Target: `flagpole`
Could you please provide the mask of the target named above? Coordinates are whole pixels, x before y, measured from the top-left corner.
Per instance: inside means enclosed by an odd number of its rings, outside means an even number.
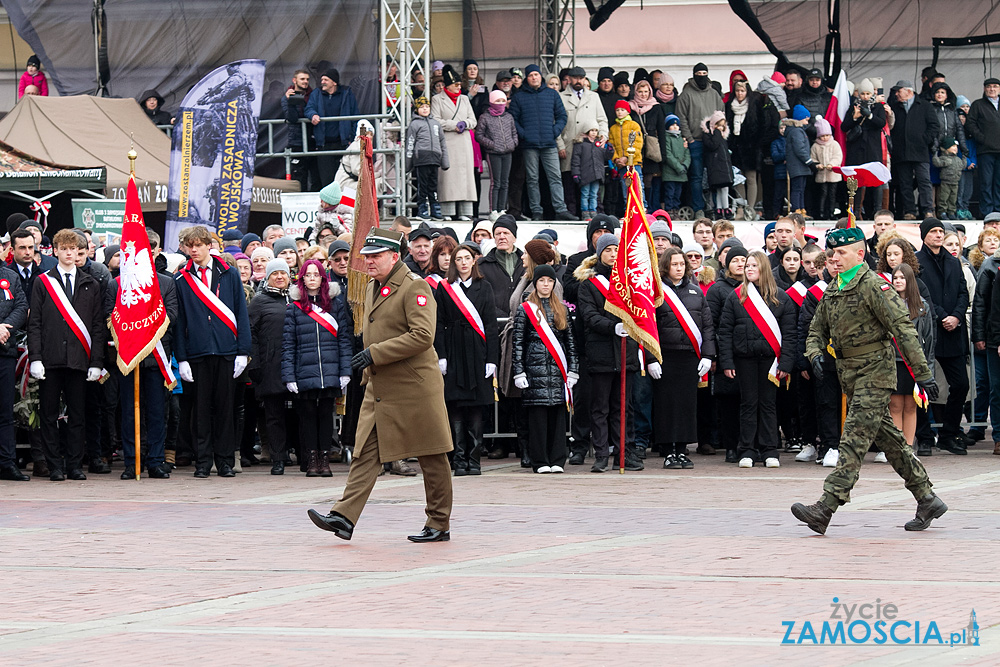
[[[141,460],[141,451],[140,396],[140,365],[138,362],[133,370],[134,382],[134,433],[133,448],[134,462],[135,468],[134,470],[136,482],[140,480]],[[130,162],[130,175],[134,178],[134,169],[137,153],[132,145],[127,155]]]
[[[622,337],[620,344],[620,421],[619,448],[619,459],[620,475],[625,473],[625,460],[627,404],[626,385],[627,375],[626,371],[627,337]],[[634,163],[636,150],[633,143],[637,137],[636,132],[629,132],[629,145],[626,151],[628,159],[627,175],[630,181],[626,196],[626,215],[628,215],[628,199],[632,191],[631,185],[634,177]]]

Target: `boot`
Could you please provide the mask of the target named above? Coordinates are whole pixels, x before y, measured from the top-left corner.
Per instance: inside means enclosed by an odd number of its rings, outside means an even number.
[[[429,207],[426,201],[419,203],[417,210],[417,215],[416,217],[422,220],[426,220],[429,219],[429,213],[430,215]]]
[[[467,474],[467,448],[466,435],[463,421],[459,419],[452,419],[450,422],[454,448],[452,464],[455,476],[463,476]]]
[[[644,469],[644,464],[641,458],[639,457],[637,448],[634,446],[627,446],[625,452],[625,470],[630,471],[640,471]]]
[[[483,440],[482,435],[470,434],[471,447],[466,450],[466,459],[468,475],[481,475],[481,457]]]
[[[905,531],[920,531],[925,529],[930,526],[932,520],[939,518],[948,510],[947,505],[938,497],[932,493],[918,501],[915,518],[904,524]]]
[[[317,450],[310,450],[308,453],[308,460],[306,474],[307,472],[307,477],[315,477],[320,476],[319,467],[319,454]]]
[[[440,204],[434,201],[431,205],[431,216],[433,220],[438,221],[443,220],[442,210]]]
[[[322,451],[318,453],[317,472],[320,477],[332,477],[332,472],[329,466],[328,455],[328,451]]]
[[[791,508],[792,514],[799,520],[805,523],[810,529],[819,534],[824,535],[834,512],[822,502],[818,502],[808,506],[796,502]]]
[[[165,451],[165,463],[172,469],[176,468],[175,462],[176,458],[176,450],[169,449]]]

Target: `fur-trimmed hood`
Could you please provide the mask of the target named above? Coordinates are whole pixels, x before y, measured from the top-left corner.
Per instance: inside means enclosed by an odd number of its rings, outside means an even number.
[[[341,288],[338,282],[334,280],[330,280],[328,284],[328,292],[331,299],[336,298],[341,292]],[[302,294],[297,284],[292,284],[289,289],[289,298],[293,301],[300,301]]]
[[[809,121],[808,119],[800,121],[795,120],[791,118],[785,118],[781,120],[781,124],[787,127],[804,127],[808,125]]]
[[[596,254],[583,260],[579,266],[574,270],[573,275],[580,283],[584,282],[588,280],[596,274],[596,264],[598,260]]]

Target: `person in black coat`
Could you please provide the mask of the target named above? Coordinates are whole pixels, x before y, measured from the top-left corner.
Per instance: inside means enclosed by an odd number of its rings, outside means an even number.
[[[281,380],[294,396],[293,403],[298,417],[300,450],[308,459],[307,476],[330,476],[327,451],[334,440],[334,417],[337,397],[344,394],[351,381],[351,362],[353,347],[353,319],[343,290],[338,282],[329,279],[321,261],[312,259],[304,263],[297,282],[288,292],[292,304],[285,309],[282,340],[281,365]],[[273,458],[272,474],[283,474],[283,461]]]
[[[574,274],[581,285],[578,292],[577,317],[583,319],[585,335],[584,346],[591,380],[591,399],[589,409],[591,424],[591,438],[595,453],[595,461],[591,472],[603,472],[607,470],[609,457],[615,452],[620,441],[621,382],[621,369],[624,362],[626,373],[625,397],[629,396],[631,391],[630,374],[638,371],[638,345],[628,335],[620,319],[605,310],[605,292],[609,285],[609,275],[617,254],[619,240],[616,235],[606,234],[597,238],[595,256],[584,261]],[[632,407],[629,403],[626,407],[626,439],[625,462],[627,470],[643,470],[643,464],[635,447]],[[626,338],[626,347],[624,360],[621,351],[621,338]]]
[[[0,480],[21,481],[29,481],[30,477],[22,473],[16,464],[16,449],[13,408],[15,401],[15,373],[18,354],[17,332],[23,329],[27,319],[28,309],[28,301],[19,285],[18,276],[15,272],[5,267],[0,267]]]
[[[700,378],[709,372],[716,351],[712,314],[700,286],[694,281],[691,267],[680,248],[668,248],[661,257],[658,266],[665,291],[670,290],[684,306],[702,339],[698,353],[666,296],[663,304],[656,309],[656,317],[662,363],[653,362],[647,367],[653,380],[653,431],[656,444],[665,458],[663,467],[668,469],[693,468],[694,464],[687,456],[687,443],[698,441],[697,414],[697,403]]]
[[[556,274],[549,264],[536,267],[534,275],[534,289],[514,315],[512,370],[515,384],[522,392],[522,404],[526,409],[529,427],[528,434],[529,455],[535,473],[562,473],[566,460],[566,417],[567,393],[572,391],[578,377],[578,363],[573,336],[568,323],[567,309],[555,296]],[[566,368],[562,369],[539,335],[529,317],[543,317],[565,355]]]
[[[767,118],[764,111],[765,95],[751,90],[746,82],[735,82],[733,88],[733,93],[725,104],[725,116],[730,132],[728,143],[731,153],[731,164],[739,169],[747,179],[744,189],[747,202],[746,214],[753,215],[756,202],[759,198],[756,183],[762,155],[762,146],[768,133]],[[737,99],[743,95],[743,100]]]
[[[921,278],[927,287],[937,323],[935,352],[936,362],[944,373],[949,387],[948,398],[940,419],[942,425],[938,431],[938,447],[963,455],[969,443],[960,425],[969,385],[966,363],[968,358],[966,323],[966,315],[969,305],[969,297],[960,260],[943,249],[944,230],[942,222],[934,218],[927,218],[919,225],[924,246],[916,254],[921,270]]]
[[[833,451],[830,462],[834,467],[839,454],[841,407],[841,389],[836,370],[836,360],[828,351],[824,351],[820,360],[824,371],[821,378],[812,378],[818,436],[819,440],[814,452],[806,451],[810,443],[796,457],[797,461],[810,461],[815,459],[819,463],[823,462],[828,452]],[[811,322],[823,293],[819,288],[822,283],[818,283],[806,295],[799,313],[797,344],[797,368],[800,374],[812,375],[812,371],[808,360],[805,356],[805,343]],[[835,265],[831,262],[824,268],[821,279],[825,283],[830,283],[836,280],[838,273]]]
[[[717,111],[702,121],[702,140],[704,149],[703,158],[709,186],[713,190],[716,204],[716,218],[732,218],[732,212],[729,208],[728,192],[733,183],[733,173],[728,141],[730,135],[730,131],[723,111]]]
[[[462,244],[453,252],[445,281],[441,281],[436,290],[436,299],[438,303],[435,346],[439,359],[439,366],[444,377],[444,390],[454,446],[452,466],[455,476],[482,474],[480,462],[483,443],[483,410],[494,403],[493,381],[499,361],[499,337],[494,297],[491,285],[481,275],[472,249]],[[463,294],[475,311],[469,311],[470,320],[459,306]]]
[[[754,251],[747,259],[743,284],[726,298],[718,333],[719,362],[727,377],[736,379],[740,385],[740,468],[751,468],[755,462],[763,459],[767,467],[779,467],[779,442],[776,417],[776,383],[783,382],[794,368],[796,344],[796,315],[794,302],[775,285],[766,255],[760,251]],[[781,337],[776,370],[772,370],[776,360],[773,349],[747,309],[748,293],[752,286],[756,289],[777,323]],[[773,373],[774,381],[769,377]]]
[[[787,451],[799,451],[804,445],[802,422],[800,415],[802,411],[802,390],[800,384],[802,378],[798,373],[790,372],[789,382],[780,385],[776,405],[779,428],[784,437]],[[772,261],[776,256],[779,264],[771,270],[777,287],[791,297],[790,289],[794,285],[801,282],[800,288],[805,288],[809,283],[808,275],[801,263],[801,250],[797,247],[793,247],[777,250],[771,257]],[[794,299],[792,303],[797,321],[800,307]]]
[[[887,122],[885,106],[875,99],[875,87],[867,77],[857,85],[857,96],[851,100],[851,104],[842,120],[841,128],[845,136],[845,165],[858,165],[870,162],[883,162],[882,143],[883,130]],[[864,210],[859,216],[864,215],[870,218],[881,206],[881,200],[876,201],[876,192],[881,188],[859,188],[855,201],[863,202]]]
[[[509,301],[511,293],[523,274],[524,268],[521,257],[522,253],[516,246],[517,223],[511,214],[505,214],[498,217],[493,226],[493,235],[497,246],[478,260],[479,270],[483,278],[489,282],[492,288],[498,317],[509,317]],[[497,230],[501,230],[498,237]]]
[[[739,383],[725,375],[721,367],[717,362],[711,378],[711,382],[715,411],[715,420],[719,427],[719,443],[726,451],[725,462],[736,463],[739,433],[738,418],[740,402],[739,395]],[[741,245],[725,248],[725,273],[710,286],[706,295],[706,301],[712,315],[713,329],[716,334],[716,348],[718,352],[718,332],[725,303],[729,295],[742,284],[748,251]]]
[[[895,119],[891,134],[893,144],[892,151],[893,180],[896,184],[898,200],[896,214],[905,213],[904,219],[912,220],[917,218],[917,204],[913,199],[914,179],[919,193],[919,212],[921,217],[933,211],[932,192],[930,177],[930,152],[935,142],[938,132],[937,118],[929,103],[914,94],[912,83],[900,80],[897,84],[896,99],[889,103]]]
[[[171,114],[163,109],[165,99],[154,89],[144,91],[139,97],[138,102],[149,119],[156,125],[169,125],[173,122]]]
[[[288,294],[290,281],[288,264],[282,259],[277,258],[269,261],[265,270],[265,279],[260,290],[248,307],[253,349],[249,369],[249,377],[254,386],[255,397],[262,401],[272,464],[284,460],[287,440],[286,425],[286,403],[290,397],[288,390],[282,380],[282,358],[284,346],[283,334],[286,308],[290,301]],[[316,470],[314,465],[310,469],[314,474]]]

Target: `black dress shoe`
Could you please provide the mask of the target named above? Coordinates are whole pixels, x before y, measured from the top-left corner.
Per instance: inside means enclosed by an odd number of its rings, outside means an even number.
[[[33,462],[33,476],[38,477],[50,477],[50,472],[47,463],[43,461]]]
[[[938,438],[938,447],[943,450],[948,451],[957,455],[967,455],[967,450],[964,441],[961,436],[955,435],[953,436],[944,436]]]
[[[972,446],[977,443],[985,439],[985,431],[977,428],[975,429],[970,429],[966,435],[967,441],[967,446]]]
[[[332,511],[326,515],[322,515],[315,510],[309,509],[308,515],[312,522],[318,527],[324,530],[332,532],[337,536],[345,540],[350,540],[353,534],[354,526],[350,521],[341,515]]]
[[[51,470],[49,477],[50,481],[65,481],[66,478],[64,474],[61,470]]]
[[[121,473],[120,478],[122,480],[134,480],[136,476],[134,470],[134,466],[132,467],[126,466],[125,470]]]
[[[568,465],[583,465],[585,460],[584,454],[579,452],[573,452],[567,461]]]
[[[83,481],[87,479],[86,475],[85,475],[81,469],[75,469],[68,472],[67,478],[71,480],[78,481]]]
[[[959,431],[956,435],[956,439],[962,443],[966,447],[970,447],[975,445],[979,438],[972,437],[972,432],[969,434]]]
[[[31,477],[23,473],[15,466],[8,466],[0,469],[0,480],[15,481],[30,481]]]
[[[738,462],[736,450],[726,450],[725,461],[727,463],[736,463]]]
[[[209,476],[209,469],[203,468],[196,468],[194,474],[194,478],[203,479],[207,479]]]
[[[530,459],[526,455],[522,455],[520,463],[520,467],[529,469],[533,467]]]
[[[273,463],[271,468],[270,475],[283,475],[284,473],[285,466],[284,462],[279,460]]]
[[[229,478],[235,477],[236,473],[234,471],[232,467],[227,464],[223,464],[218,467],[218,477]]]
[[[465,476],[469,473],[466,469],[462,468],[458,468],[453,471],[454,476]]]
[[[922,442],[918,442],[917,445],[916,452],[918,457],[931,456],[933,455],[933,442],[926,441]]]
[[[408,541],[419,543],[431,542],[448,541],[450,540],[450,531],[443,531],[425,526],[419,535],[412,535],[407,537]]]
[[[88,468],[88,472],[96,474],[108,474],[112,471],[110,465],[100,458],[95,458],[90,461]]]
[[[148,477],[156,479],[166,479],[170,478],[170,469],[169,465],[164,463],[148,468]]]

